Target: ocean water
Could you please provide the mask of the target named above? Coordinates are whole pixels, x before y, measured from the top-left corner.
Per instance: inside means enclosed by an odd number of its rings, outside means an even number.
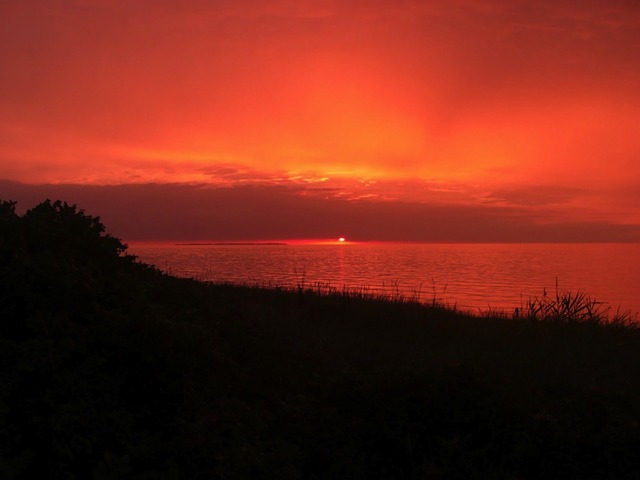
[[[460,308],[485,311],[489,308],[509,310],[520,306],[530,298],[542,296],[544,291],[555,295],[556,281],[561,291],[584,292],[615,310],[640,312],[640,244],[337,244],[245,245],[192,245],[131,243],[128,251],[143,260],[175,275],[192,277],[204,280],[279,286],[329,287],[395,295],[417,296],[422,301],[430,301],[434,298]]]

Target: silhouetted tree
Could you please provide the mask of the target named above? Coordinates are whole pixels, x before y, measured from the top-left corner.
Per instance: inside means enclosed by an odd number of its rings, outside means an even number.
[[[71,254],[86,260],[93,259],[93,260],[119,256],[126,252],[127,246],[118,239],[106,233],[104,225],[100,222],[100,218],[86,215],[83,209],[78,210],[77,206],[58,200],[52,203],[49,199],[27,211],[22,218],[23,228],[27,247],[31,250],[49,250],[59,254]]]
[[[6,201],[0,200],[0,255],[2,255],[2,260],[4,260],[11,249],[15,247],[14,243],[19,218],[15,211],[16,202],[12,201]]]
[[[16,220],[18,217],[15,211],[15,207],[17,202],[11,201],[0,200],[0,222]]]
[[[138,265],[133,262],[135,257],[126,254],[127,246],[118,239],[106,233],[100,218],[88,215],[81,209],[62,201],[52,202],[48,199],[20,216],[15,213],[16,201],[0,201],[0,318],[0,329],[18,335],[24,334],[30,324],[28,319],[34,315],[64,313],[66,320],[85,322],[95,317],[94,313],[118,302],[128,289],[128,272]]]
[[[158,271],[133,261],[134,257],[126,254],[127,246],[106,232],[101,220],[66,202],[45,200],[22,215],[16,214],[16,201],[0,201],[0,478],[134,478],[131,466],[145,458],[161,472],[169,468],[151,446],[132,460],[133,444],[150,445],[161,435],[173,438],[178,430],[171,420],[180,405],[183,388],[180,378],[156,351],[155,342],[145,342],[147,333],[140,324],[145,323]],[[95,474],[96,469],[106,470],[108,474]]]

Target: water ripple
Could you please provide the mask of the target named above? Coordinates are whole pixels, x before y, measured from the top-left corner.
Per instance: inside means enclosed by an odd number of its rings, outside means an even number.
[[[173,274],[214,281],[290,286],[313,286],[319,284],[340,289],[344,288],[391,294],[418,295],[422,301],[431,301],[433,297],[465,309],[516,308],[530,297],[541,296],[544,289],[554,292],[557,278],[561,290],[585,291],[615,308],[619,306],[624,310],[640,311],[640,244],[436,244],[279,245],[156,245],[132,244],[130,250],[141,259]]]

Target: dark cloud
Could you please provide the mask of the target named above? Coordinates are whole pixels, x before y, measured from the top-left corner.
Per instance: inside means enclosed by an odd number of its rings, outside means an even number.
[[[334,198],[324,199],[318,196],[300,195],[303,190],[295,187],[253,186],[226,188],[173,184],[156,184],[104,186],[56,185],[26,185],[2,180],[0,184],[0,198],[18,200],[20,212],[47,198],[66,200],[101,218],[111,232],[127,241],[138,240],[253,240],[307,238],[333,238],[344,235],[354,240],[412,241],[419,242],[567,242],[640,241],[640,225],[618,225],[605,222],[539,224],[526,211],[514,207],[492,206],[436,206],[410,202],[354,200]]]

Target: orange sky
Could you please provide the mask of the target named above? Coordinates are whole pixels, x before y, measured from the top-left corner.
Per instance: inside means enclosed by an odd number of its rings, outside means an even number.
[[[0,0],[0,179],[27,184],[74,184],[92,187],[151,183],[228,189],[257,188],[289,188],[294,203],[310,196],[331,203],[386,205],[377,211],[399,211],[405,204],[475,210],[506,219],[515,215],[537,225],[586,223],[637,226],[640,222],[640,4],[634,0],[553,0],[350,1],[160,0],[140,2],[121,0]],[[423,239],[408,227],[401,239]],[[640,239],[637,228],[629,239]]]

